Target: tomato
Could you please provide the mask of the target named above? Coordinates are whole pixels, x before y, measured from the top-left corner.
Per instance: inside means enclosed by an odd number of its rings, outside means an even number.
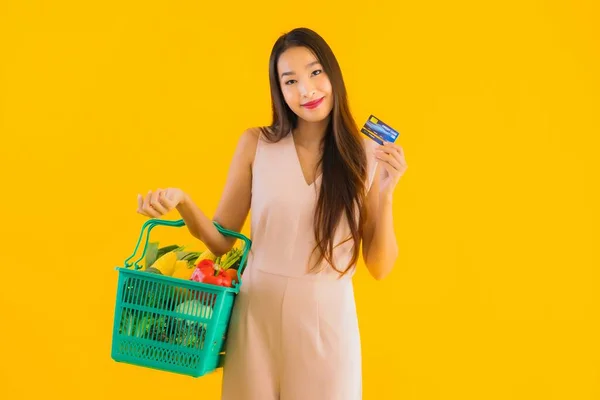
[[[231,268],[224,271],[224,274],[229,277],[232,283],[234,283],[238,281],[238,271],[234,269]]]

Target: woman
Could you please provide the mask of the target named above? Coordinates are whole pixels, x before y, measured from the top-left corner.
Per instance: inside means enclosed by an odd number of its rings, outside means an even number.
[[[379,145],[359,133],[350,113],[340,66],[330,48],[320,36],[309,29],[299,28],[281,36],[272,49],[269,68],[273,113],[273,122],[269,127],[249,129],[241,135],[231,164],[223,194],[213,219],[208,218],[180,188],[151,190],[145,197],[138,195],[138,213],[157,218],[176,208],[190,232],[217,255],[225,253],[235,244],[235,240],[221,235],[213,225],[213,220],[231,230],[240,231],[250,211],[252,248],[231,318],[223,376],[222,400],[352,400],[361,398],[361,347],[351,278],[362,247],[362,255],[369,272],[375,279],[383,279],[391,270],[399,252],[393,227],[392,200],[394,189],[407,167],[401,147],[393,144]]]

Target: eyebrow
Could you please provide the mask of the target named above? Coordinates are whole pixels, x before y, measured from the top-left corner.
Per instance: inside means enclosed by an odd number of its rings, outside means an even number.
[[[291,71],[285,71],[287,72],[283,72],[280,77],[282,78],[283,77],[287,75],[295,75],[295,72]],[[316,60],[306,65],[306,68],[308,68],[314,65],[319,64],[320,64],[320,61]]]

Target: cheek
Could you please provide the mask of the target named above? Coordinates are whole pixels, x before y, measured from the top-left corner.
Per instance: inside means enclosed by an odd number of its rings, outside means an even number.
[[[329,94],[333,93],[332,92],[332,88],[330,80],[325,76],[319,81],[319,90],[324,93]]]
[[[287,87],[283,87],[282,90],[283,97],[290,107],[294,107],[297,101],[296,99],[297,97],[294,89]]]
[[[330,95],[328,96],[327,97],[328,100],[326,108],[327,112],[331,112],[333,108],[334,102],[333,96]]]
[[[333,107],[333,104],[334,100],[332,94],[333,93],[331,84],[329,80],[327,79],[323,79],[320,83],[319,88],[320,92],[327,95],[326,100],[327,98],[327,105],[326,107],[330,112]]]

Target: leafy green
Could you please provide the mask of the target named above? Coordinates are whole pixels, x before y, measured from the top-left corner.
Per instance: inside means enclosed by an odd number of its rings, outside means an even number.
[[[190,266],[193,266],[195,262],[201,254],[203,252],[185,251],[180,251],[176,253],[177,255],[177,259],[179,260],[183,260],[187,261]]]
[[[173,244],[174,245],[169,245],[159,248],[157,252],[157,259],[164,255],[165,254],[171,251],[179,249],[184,249],[181,246]]]
[[[220,264],[223,269],[225,270],[230,268],[237,264],[239,264],[239,260],[240,260],[243,253],[241,249],[236,247],[231,250],[223,264]]]
[[[147,244],[145,259],[145,264],[146,268],[148,268],[155,262],[158,257],[158,242],[151,242]]]
[[[206,328],[205,324],[191,323],[182,319],[153,313],[141,313],[137,311],[129,309],[123,309],[119,334],[126,336],[173,344],[190,348],[201,349],[204,344],[204,340],[206,335]]]

